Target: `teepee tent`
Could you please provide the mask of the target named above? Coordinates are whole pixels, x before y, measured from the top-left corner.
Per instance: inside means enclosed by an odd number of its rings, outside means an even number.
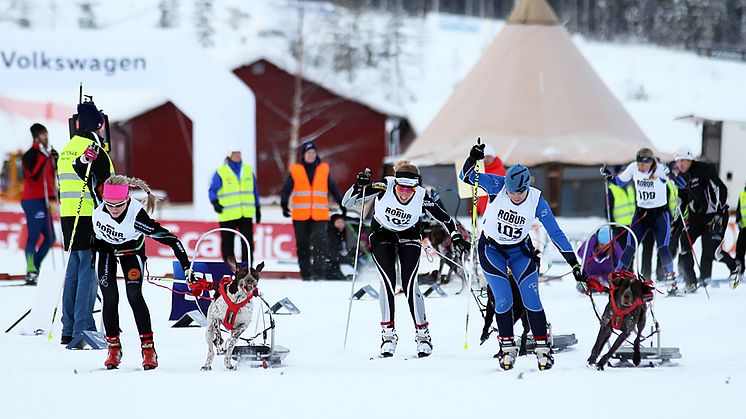
[[[545,0],[517,0],[507,23],[471,71],[459,85],[430,124],[404,153],[404,157],[425,165],[449,164],[463,160],[478,136],[495,147],[498,155],[508,164],[521,163],[530,166],[552,163],[591,165],[603,163],[620,163],[632,160],[638,148],[653,147],[640,129],[586,61]]]

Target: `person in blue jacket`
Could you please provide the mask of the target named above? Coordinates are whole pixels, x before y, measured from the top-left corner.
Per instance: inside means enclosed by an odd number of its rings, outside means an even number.
[[[231,144],[224,162],[213,175],[208,192],[209,198],[218,217],[219,227],[237,231],[247,239],[251,246],[249,250],[241,239],[242,257],[240,262],[247,263],[253,267],[254,254],[253,225],[261,223],[261,212],[258,186],[255,172],[252,166],[242,161],[242,156],[239,145]],[[222,230],[221,235],[221,252],[224,261],[230,265],[236,263],[234,248],[235,244],[235,232]]]
[[[501,368],[508,370],[513,368],[519,350],[514,339],[512,310],[513,300],[510,281],[516,281],[527,313],[531,330],[536,343],[535,352],[540,370],[550,369],[554,363],[548,338],[546,316],[538,293],[538,273],[536,256],[529,244],[528,235],[534,221],[538,219],[543,225],[552,241],[570,266],[576,281],[587,281],[586,277],[566,236],[559,227],[547,202],[541,195],[541,191],[531,186],[531,176],[528,168],[519,164],[509,168],[504,176],[488,174],[479,174],[477,186],[488,194],[488,203],[481,221],[481,235],[478,242],[479,261],[495,298],[495,309],[498,328],[500,349],[498,357]],[[460,180],[474,186],[476,177],[475,169],[476,161],[484,159],[484,143],[473,146],[460,174]],[[508,276],[508,268],[512,272],[512,276]]]

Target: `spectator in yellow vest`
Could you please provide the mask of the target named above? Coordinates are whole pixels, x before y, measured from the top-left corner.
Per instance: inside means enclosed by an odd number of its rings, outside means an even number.
[[[235,230],[245,237],[251,245],[249,250],[241,239],[242,255],[241,262],[246,262],[253,266],[254,257],[253,222],[260,223],[261,219],[259,192],[255,174],[251,165],[243,162],[240,147],[232,145],[224,162],[214,173],[209,190],[209,198],[217,214],[220,227]],[[235,233],[228,231],[221,231],[221,249],[223,260],[230,264],[235,264]]]
[[[62,150],[58,160],[59,187],[61,223],[65,250],[69,252],[63,291],[62,314],[62,344],[67,344],[76,336],[85,331],[96,331],[93,316],[93,309],[98,287],[98,282],[93,271],[91,247],[94,236],[92,218],[94,207],[101,203],[103,183],[114,173],[113,163],[105,148],[105,118],[92,101],[77,105],[78,129]]]
[[[312,142],[307,142],[301,145],[301,162],[294,164],[290,167],[290,173],[283,187],[281,194],[281,204],[284,217],[292,217],[295,235],[297,255],[302,280],[323,279],[325,265],[324,261],[317,260],[312,262],[311,248],[315,247],[311,237],[322,237],[330,218],[328,196],[330,192],[339,205],[343,215],[347,214],[345,208],[341,205],[342,197],[335,183],[330,175],[330,168],[328,163],[322,163],[318,157],[316,145]]]

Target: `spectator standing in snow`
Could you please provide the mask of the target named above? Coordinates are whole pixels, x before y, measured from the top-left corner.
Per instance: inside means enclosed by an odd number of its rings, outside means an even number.
[[[484,173],[504,176],[506,171],[506,170],[502,161],[498,156],[494,148],[490,145],[486,145],[484,151],[485,155],[484,160]],[[488,197],[486,196],[482,196],[478,198],[477,207],[477,211],[479,215],[483,215],[487,205]]]
[[[62,307],[62,344],[68,344],[74,337],[85,331],[95,331],[95,323],[93,319],[93,309],[97,291],[97,283],[93,268],[91,246],[93,239],[92,213],[95,207],[102,201],[101,197],[103,184],[114,172],[114,167],[110,157],[104,147],[106,131],[104,126],[105,118],[92,101],[78,104],[78,129],[62,150],[58,162],[60,209],[61,222],[65,249],[69,254],[64,283]]]
[[[231,145],[224,163],[217,169],[212,178],[208,193],[211,202],[218,217],[219,227],[236,230],[244,236],[250,244],[250,249],[241,239],[242,257],[241,262],[248,263],[248,266],[253,266],[254,257],[253,224],[261,222],[261,215],[258,186],[255,174],[251,165],[242,161],[242,156],[239,145]],[[233,265],[236,261],[234,252],[235,242],[235,234],[231,231],[221,231],[221,249],[223,260],[227,263]]]
[[[342,205],[342,197],[330,173],[330,165],[320,160],[315,143],[311,142],[305,142],[300,149],[301,162],[294,164],[290,167],[290,172],[281,192],[281,205],[284,217],[292,217],[295,236],[297,256],[302,280],[322,279],[324,274],[323,260],[312,261],[312,248],[321,245],[314,242],[312,238],[321,236],[322,232],[326,229],[330,216],[328,196],[330,192],[339,205],[344,217],[346,210]]]
[[[48,131],[42,124],[34,123],[30,129],[33,140],[32,147],[22,156],[23,178],[23,194],[21,198],[21,205],[25,213],[27,229],[27,240],[25,248],[25,253],[27,266],[26,285],[36,285],[41,263],[55,241],[52,216],[50,209],[56,201],[56,182],[55,177],[57,153],[48,143]],[[40,236],[44,239],[37,249],[37,246]]]

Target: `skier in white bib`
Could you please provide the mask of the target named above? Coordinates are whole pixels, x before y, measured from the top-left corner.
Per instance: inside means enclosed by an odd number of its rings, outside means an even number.
[[[418,356],[422,357],[430,355],[432,351],[432,345],[425,313],[424,299],[418,285],[417,276],[421,252],[421,235],[417,223],[425,210],[446,227],[451,237],[453,245],[463,250],[468,246],[456,228],[455,222],[442,208],[435,203],[420,184],[419,168],[404,159],[394,165],[395,176],[388,176],[372,184],[369,172],[359,172],[356,183],[346,192],[342,202],[348,208],[361,203],[363,187],[365,187],[365,201],[375,199],[373,220],[371,226],[370,240],[373,259],[381,275],[381,288],[379,299],[382,317],[381,325],[382,333],[381,356],[386,357],[393,356],[398,340],[394,325],[394,300],[396,281],[396,259],[398,254],[402,284],[415,325]]]
[[[119,295],[117,283],[117,261],[121,264],[128,302],[132,309],[141,341],[142,365],[145,370],[153,369],[158,366],[157,356],[154,346],[150,314],[142,293],[142,285],[146,258],[145,253],[145,236],[150,237],[163,244],[170,246],[185,272],[187,280],[192,280],[193,276],[189,270],[190,262],[181,241],[147,214],[155,208],[157,200],[145,182],[139,179],[122,176],[112,176],[103,183],[103,201],[93,212],[92,220],[95,237],[93,248],[98,279],[103,298],[102,316],[108,345],[108,355],[104,365],[108,369],[118,369],[122,355],[118,309]],[[144,206],[139,201],[130,198],[129,190],[130,186],[139,187],[148,194]]]
[[[531,180],[529,169],[519,164],[509,168],[504,176],[488,174],[479,174],[477,186],[488,194],[488,204],[481,220],[482,232],[478,244],[479,261],[495,298],[496,321],[498,326],[500,350],[498,356],[500,366],[505,370],[512,369],[518,355],[518,348],[514,339],[512,306],[513,302],[510,280],[516,281],[527,313],[530,326],[536,345],[535,352],[540,370],[550,369],[554,363],[548,338],[546,317],[538,292],[537,260],[528,235],[534,221],[538,219],[543,225],[552,241],[570,266],[576,281],[586,281],[587,279],[567,238],[559,227],[547,202],[541,195],[541,191],[530,186]],[[461,181],[474,186],[476,177],[475,169],[476,161],[484,159],[484,143],[473,146],[460,174]],[[513,273],[511,278],[508,274],[508,268]]]
[[[635,162],[629,164],[625,170],[617,176],[612,175],[604,166],[601,171],[603,176],[609,181],[621,186],[632,180],[636,191],[636,209],[630,227],[640,244],[648,233],[652,232],[656,241],[658,254],[664,267],[665,276],[666,280],[675,280],[675,275],[669,245],[671,226],[671,222],[668,203],[667,176],[665,165],[659,165],[652,150],[645,148],[638,150]],[[629,270],[636,250],[633,238],[628,235],[625,248],[616,269]]]

